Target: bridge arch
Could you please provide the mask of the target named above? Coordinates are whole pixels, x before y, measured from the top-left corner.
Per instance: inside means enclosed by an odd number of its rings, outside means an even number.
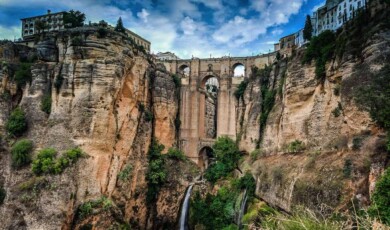
[[[245,65],[241,62],[236,62],[236,63],[232,65],[233,77],[242,77],[246,76],[246,70]]]
[[[213,149],[209,146],[204,146],[199,150],[199,154],[198,165],[201,169],[202,171],[206,170],[209,166],[209,165],[213,163],[215,156]]]
[[[179,66],[179,73],[186,77],[189,77],[191,69],[190,70],[190,65],[184,64],[183,64]]]

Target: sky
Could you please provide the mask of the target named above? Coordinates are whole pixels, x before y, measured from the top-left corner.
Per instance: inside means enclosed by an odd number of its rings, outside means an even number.
[[[152,43],[151,48],[152,53],[170,51],[175,53],[181,58],[197,57],[202,58],[228,56],[249,56],[267,53],[273,50],[273,45],[282,37],[295,32],[302,28],[307,14],[311,14],[314,9],[323,4],[325,0],[68,0],[64,1],[58,0],[0,0],[0,39],[12,39],[21,37],[21,23],[19,19],[27,17],[45,14],[49,8],[53,12],[73,10],[78,10],[86,14],[86,22],[97,22],[103,19],[114,26],[120,16],[122,18],[124,26],[148,40]]]

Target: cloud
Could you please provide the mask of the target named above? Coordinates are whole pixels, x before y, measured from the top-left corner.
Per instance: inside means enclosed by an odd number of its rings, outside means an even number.
[[[142,9],[142,11],[138,13],[137,14],[138,17],[141,18],[146,24],[148,21],[148,16],[150,15],[146,9]]]
[[[15,35],[20,36],[19,21],[14,18],[44,14],[47,8],[53,12],[73,9],[82,11],[87,15],[87,20],[96,22],[103,19],[114,26],[118,18],[122,17],[124,26],[144,37],[152,43],[152,52],[167,51],[173,51],[182,58],[189,58],[193,55],[199,57],[219,56],[226,55],[250,55],[259,52],[267,52],[273,46],[269,42],[277,40],[284,30],[283,24],[287,23],[292,15],[297,14],[306,0],[291,0],[287,3],[283,0],[171,0],[118,0],[114,1],[110,0],[69,0],[65,1],[39,0],[0,0],[0,36],[11,38]]]

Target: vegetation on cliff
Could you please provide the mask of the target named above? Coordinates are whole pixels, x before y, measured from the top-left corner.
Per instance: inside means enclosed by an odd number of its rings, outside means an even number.
[[[156,140],[153,140],[150,147],[148,154],[149,164],[148,171],[146,175],[146,179],[148,183],[148,189],[146,198],[148,205],[156,201],[160,190],[162,185],[166,182],[167,176],[167,172],[165,168],[164,159],[164,155],[163,157],[162,152],[165,147]]]
[[[210,182],[215,183],[219,179],[228,176],[234,169],[238,168],[238,162],[241,156],[240,152],[235,142],[229,137],[223,136],[224,137],[219,137],[213,146],[213,150],[216,158],[216,163],[211,165],[207,170],[205,174],[205,178]]]
[[[12,166],[15,168],[20,168],[30,163],[31,161],[31,157],[30,155],[32,151],[33,147],[33,145],[32,141],[24,139],[15,143],[11,150],[12,158]]]
[[[24,111],[20,108],[18,107],[12,112],[8,120],[7,121],[5,126],[7,131],[10,135],[18,137],[22,135],[26,130],[27,132],[27,122]]]
[[[379,219],[381,222],[386,224],[390,226],[390,169],[387,169],[384,174],[381,178],[376,184],[375,190],[372,196],[372,206],[371,206],[369,211],[371,215]]]

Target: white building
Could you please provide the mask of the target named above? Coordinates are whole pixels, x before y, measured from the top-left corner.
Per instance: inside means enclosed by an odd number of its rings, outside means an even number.
[[[57,31],[63,29],[64,29],[64,24],[63,19],[65,12],[52,13],[48,10],[46,15],[42,15],[33,17],[25,18],[21,19],[22,23],[22,35],[23,39],[25,39],[34,35],[40,32],[36,30],[35,26],[35,22],[37,21],[41,21],[45,23],[46,27],[45,32],[50,31]]]
[[[325,5],[317,9],[313,14],[312,20],[313,28],[313,35],[317,36],[321,33],[326,30],[330,30],[334,31],[341,27],[344,23],[353,18],[354,14],[360,9],[366,6],[368,0],[327,0]]]
[[[169,52],[160,52],[156,54],[156,59],[161,60],[159,61],[170,60],[179,60],[181,59],[174,54],[175,53]]]

